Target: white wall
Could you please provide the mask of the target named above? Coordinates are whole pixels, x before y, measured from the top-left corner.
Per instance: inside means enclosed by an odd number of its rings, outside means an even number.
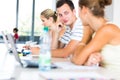
[[[80,0],[72,0],[74,4],[76,12],[76,16],[78,17],[78,9],[79,5],[78,7],[78,1]]]
[[[113,0],[113,22],[119,26],[120,28],[120,0]]]
[[[105,17],[108,21],[113,22],[113,2],[111,5],[107,6],[105,6]]]
[[[112,4],[111,5],[106,7],[105,12],[105,17],[110,21],[114,23],[120,27],[120,8],[119,10],[120,6],[120,0],[112,0]],[[72,0],[75,6],[76,10],[76,14],[78,17],[78,0]]]

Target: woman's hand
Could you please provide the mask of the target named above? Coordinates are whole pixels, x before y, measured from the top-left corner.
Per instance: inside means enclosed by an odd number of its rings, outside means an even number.
[[[99,66],[99,64],[102,60],[102,55],[98,52],[94,53],[92,53],[89,57],[86,63],[85,64],[85,65],[90,66]]]
[[[40,51],[40,48],[35,46],[34,47],[30,47],[30,52],[31,50],[32,55],[39,55]]]
[[[22,47],[26,50],[29,50],[30,49],[30,45],[26,45]]]

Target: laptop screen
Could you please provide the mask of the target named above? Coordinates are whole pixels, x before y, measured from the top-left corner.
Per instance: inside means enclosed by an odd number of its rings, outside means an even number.
[[[17,51],[16,46],[14,42],[14,40],[12,34],[7,34],[7,36],[9,43],[11,46],[12,52],[13,50],[13,55],[14,55],[16,60],[21,64],[21,67],[23,65],[20,59],[19,55]]]

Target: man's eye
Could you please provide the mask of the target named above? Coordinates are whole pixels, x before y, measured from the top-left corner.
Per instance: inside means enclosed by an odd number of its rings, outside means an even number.
[[[60,15],[59,13],[59,17],[62,17],[61,13]]]
[[[63,13],[66,15],[69,13],[67,12]]]

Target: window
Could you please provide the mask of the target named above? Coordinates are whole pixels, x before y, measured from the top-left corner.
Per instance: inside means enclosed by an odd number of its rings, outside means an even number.
[[[0,0],[0,11],[1,9],[0,14],[0,31],[12,32],[13,28],[16,27],[16,0]]]
[[[1,9],[0,18],[0,29],[1,31],[5,30],[4,31],[13,33],[12,31],[14,27],[18,27],[19,31],[18,33],[20,37],[20,39],[24,42],[32,39],[34,40],[39,37],[41,29],[44,26],[40,25],[42,24],[40,19],[40,15],[41,11],[42,11],[47,8],[49,8],[55,10],[55,8],[56,0],[4,0],[0,0],[0,11]],[[34,26],[33,24],[34,21]],[[33,2],[35,1],[35,3]],[[34,4],[34,8],[33,6]],[[18,5],[18,9],[17,7]]]
[[[26,0],[19,0],[19,7],[18,11],[19,9],[18,13],[19,11],[18,16],[18,25],[19,31],[19,35],[24,36],[30,36],[31,31],[32,17],[32,4],[33,0],[28,0],[30,1]]]
[[[44,27],[40,24],[42,24],[40,19],[40,15],[41,11],[42,11],[47,8],[53,9],[55,6],[54,4],[55,0],[29,0],[30,1],[26,0],[19,0],[19,13],[18,17],[19,16],[18,20],[18,24],[19,30],[20,35],[24,37],[25,41],[29,40],[33,39],[32,40],[36,41],[36,37],[38,42],[38,40],[40,33],[42,27]],[[46,3],[50,3],[48,4],[46,6]],[[32,2],[34,1],[34,3]],[[34,20],[33,18],[34,16]],[[35,24],[32,24],[33,23]]]
[[[43,10],[48,8],[53,9],[53,1],[55,0],[50,1],[52,0],[36,0],[35,5],[35,21],[34,32],[34,36],[39,36],[40,34],[40,33],[42,26],[43,28],[42,23],[40,19],[40,14]],[[48,4],[46,6],[46,3],[50,3]]]

